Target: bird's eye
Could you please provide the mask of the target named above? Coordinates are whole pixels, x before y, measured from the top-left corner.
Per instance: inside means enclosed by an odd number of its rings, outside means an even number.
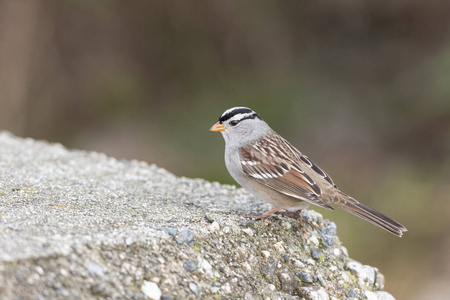
[[[236,126],[239,122],[240,121],[234,120],[229,123],[231,126]]]

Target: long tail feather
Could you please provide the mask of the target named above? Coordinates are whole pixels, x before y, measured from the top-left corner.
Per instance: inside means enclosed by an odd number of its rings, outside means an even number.
[[[378,211],[360,202],[343,193],[339,195],[340,201],[333,202],[340,207],[349,212],[365,220],[386,230],[400,237],[404,234],[402,233],[408,230],[401,224]]]

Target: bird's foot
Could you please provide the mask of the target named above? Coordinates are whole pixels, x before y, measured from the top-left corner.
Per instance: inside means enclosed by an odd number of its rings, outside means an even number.
[[[256,213],[245,214],[241,214],[241,216],[258,220],[262,220],[270,224],[274,223],[266,219],[273,214],[278,214],[284,216],[295,218],[300,220],[304,223],[308,224],[308,221],[301,216],[300,214],[302,210],[292,211],[285,210],[281,211],[280,210],[282,209],[277,207],[266,212],[260,214]]]
[[[270,224],[274,224],[271,221],[267,220],[268,217],[273,214],[278,212],[282,208],[275,208],[261,214],[254,213],[246,214],[241,214],[241,216],[248,218],[252,218],[258,220],[262,220]]]

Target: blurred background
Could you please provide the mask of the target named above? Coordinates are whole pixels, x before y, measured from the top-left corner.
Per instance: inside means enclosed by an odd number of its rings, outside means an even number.
[[[342,211],[329,212],[316,209],[338,224],[338,232],[351,257],[379,268],[386,278],[386,289],[399,299],[445,299],[450,293],[450,10],[450,2],[445,0],[293,1],[182,1],[0,0],[0,128],[20,136],[59,142],[70,148],[99,151],[118,158],[143,160],[165,168],[179,176],[196,177],[234,184],[223,163],[224,143],[220,134],[207,132],[225,109],[235,106],[250,106],[276,130],[327,171],[342,190],[403,223],[410,230],[401,239]]]

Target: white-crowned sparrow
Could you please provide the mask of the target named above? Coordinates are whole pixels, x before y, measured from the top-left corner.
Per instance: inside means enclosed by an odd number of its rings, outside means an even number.
[[[245,107],[235,107],[225,111],[220,117],[218,122],[211,127],[209,131],[221,131],[225,141],[225,163],[230,174],[240,185],[257,197],[273,204],[275,208],[259,216],[260,218],[264,218],[282,209],[290,211],[298,211],[308,207],[311,203],[330,210],[334,209],[328,204],[333,204],[400,237],[407,229],[401,224],[372,208],[360,202],[340,191],[329,176],[313,162],[273,130],[252,109]]]

